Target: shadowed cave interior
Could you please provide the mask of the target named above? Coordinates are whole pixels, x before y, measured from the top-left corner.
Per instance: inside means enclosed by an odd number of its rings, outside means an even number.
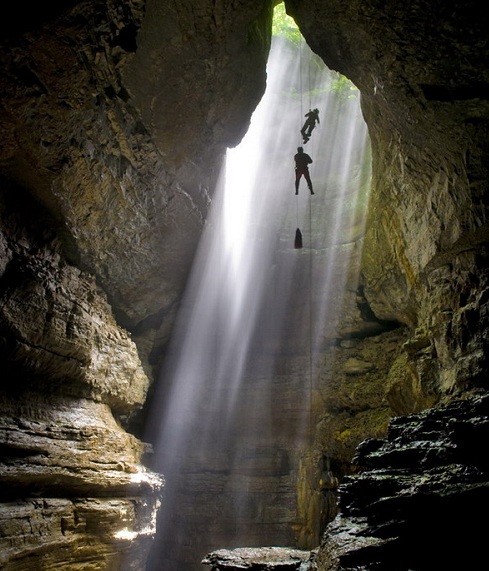
[[[488,115],[487,14],[477,2],[342,2],[338,0],[291,0],[277,6],[282,16],[271,21],[275,2],[72,0],[27,14],[19,4],[1,28],[0,352],[3,366],[0,400],[0,568],[4,570],[191,571],[200,569],[429,570],[479,566],[484,554],[483,532],[476,515],[487,503],[487,461],[481,446],[487,435],[487,188]],[[300,145],[314,158],[310,169],[316,195],[310,197],[304,178],[295,197],[293,156]],[[305,112],[318,107],[321,121],[304,144],[299,136]],[[303,248],[293,247],[296,227],[302,230]]]

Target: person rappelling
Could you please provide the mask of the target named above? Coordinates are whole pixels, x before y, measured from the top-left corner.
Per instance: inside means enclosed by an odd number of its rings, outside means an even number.
[[[309,110],[309,112],[305,114],[306,120],[301,130],[301,134],[303,138],[303,144],[305,144],[309,141],[312,132],[316,125],[320,123],[319,116],[319,111],[316,107],[314,110]]]
[[[311,194],[314,195],[312,184],[309,171],[308,165],[312,163],[313,161],[311,157],[308,154],[304,153],[303,147],[298,147],[297,152],[294,157],[295,165],[295,194],[298,195],[299,187],[299,183],[302,176],[304,176]]]

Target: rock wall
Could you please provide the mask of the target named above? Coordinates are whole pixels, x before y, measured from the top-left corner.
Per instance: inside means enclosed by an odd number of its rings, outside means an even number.
[[[487,200],[483,198],[487,193],[487,54],[483,47],[487,18],[475,3],[460,5],[437,2],[384,3],[300,2],[286,1],[288,12],[295,17],[310,46],[331,67],[348,76],[362,91],[362,107],[371,138],[373,176],[363,253],[360,284],[368,308],[377,319],[403,325],[394,357],[386,371],[373,402],[388,401],[388,415],[405,415],[486,390],[487,350],[485,338],[487,306]],[[349,524],[352,536],[359,536],[359,543],[348,545],[344,528],[328,527],[318,569],[348,568],[363,564],[355,555],[367,533],[355,527],[362,516],[370,518],[369,512],[360,510]],[[325,432],[322,427],[349,415],[350,407],[343,413],[325,416],[318,425],[317,448],[325,451],[338,449],[345,431]],[[387,567],[393,563],[372,547],[372,559],[364,559],[365,568],[376,568],[373,560],[378,556]],[[359,406],[370,374],[366,370],[359,378],[363,391],[355,395],[355,404]],[[340,560],[328,555],[328,536],[337,544]],[[312,491],[321,473],[313,470],[308,480]],[[456,556],[464,561],[465,548],[460,544]],[[362,434],[375,432],[375,424],[369,424]],[[308,497],[313,506],[318,493],[311,492]],[[396,486],[386,473],[386,486]],[[350,384],[347,380],[340,392],[344,394]],[[368,509],[375,511],[377,504],[374,500]],[[428,560],[414,564],[426,568]],[[447,468],[440,464],[436,469],[442,473]],[[470,448],[470,441],[458,445]],[[466,513],[477,508],[472,503]],[[450,413],[457,415],[457,406]]]
[[[62,568],[73,569],[73,565],[92,565],[99,569],[121,568],[142,569],[150,540],[154,531],[162,479],[144,468],[142,458],[150,449],[122,427],[144,403],[149,381],[143,370],[137,350],[128,333],[116,324],[105,295],[90,275],[64,261],[52,218],[22,191],[4,183],[0,208],[2,256],[0,288],[0,354],[2,361],[2,379],[0,405],[0,480],[2,484],[0,511],[0,567],[5,570]]]
[[[208,554],[201,563],[212,566],[212,571],[247,569],[299,569],[303,571],[332,571],[394,569],[400,570],[454,568],[477,566],[484,557],[484,529],[474,515],[487,501],[488,466],[486,458],[480,454],[473,439],[486,439],[488,426],[487,394],[457,401],[419,413],[396,418],[391,421],[386,440],[368,438],[359,447],[354,460],[360,471],[357,475],[346,477],[340,487],[339,515],[328,525],[319,548],[311,552],[269,547],[250,549],[217,550]]]
[[[271,4],[259,1],[218,5],[214,2],[105,1],[87,2],[74,0],[25,10],[19,5],[12,6],[8,27],[2,23],[1,49],[0,170],[0,353],[3,359],[1,395],[0,474],[2,489],[0,544],[2,569],[93,568],[143,570],[153,534],[163,479],[144,467],[151,448],[126,431],[135,431],[165,345],[205,219],[225,147],[235,145],[245,132],[253,109],[265,88],[265,66],[270,42]]]
[[[26,21],[26,30],[13,28],[4,40],[2,56],[2,137],[5,143],[1,161],[2,172],[43,202],[65,228],[66,252],[74,262],[96,275],[121,321],[127,326],[144,328],[144,320],[153,315],[168,316],[182,289],[204,221],[224,149],[237,143],[249,124],[249,117],[265,87],[265,66],[269,46],[270,6],[265,2],[246,2],[238,11],[237,6],[215,8],[213,2],[203,2],[194,14],[191,2],[135,2],[74,2],[35,26]],[[12,15],[22,23],[22,13]]]
[[[266,0],[214,1],[73,0],[40,7],[11,6],[11,16],[1,24],[0,125],[0,353],[3,359],[0,420],[1,569],[92,568],[143,570],[162,481],[144,467],[149,448],[129,433],[139,424],[151,379],[156,377],[207,212],[225,148],[239,143],[265,87],[272,3]],[[313,442],[301,448],[293,531],[297,542],[308,547],[319,541],[321,530],[336,513],[336,487],[343,477],[358,470],[350,461],[356,445],[365,437],[384,435],[391,415],[406,415],[487,389],[487,236],[488,94],[487,16],[477,2],[342,2],[338,0],[286,1],[310,47],[332,68],[346,75],[359,87],[372,145],[373,176],[366,234],[355,238],[356,254],[340,319],[317,350],[317,382],[313,396]],[[290,371],[301,364],[289,353],[282,362]],[[282,350],[290,350],[290,339],[284,338]],[[285,424],[286,411],[276,422]]]
[[[484,28],[488,19],[474,2],[466,5],[415,2],[403,7],[391,1],[381,8],[379,4],[328,2],[298,3],[289,0],[286,5],[299,24],[308,42],[330,67],[347,75],[362,91],[362,104],[372,143],[373,178],[362,267],[362,279],[367,300],[377,318],[398,321],[410,328],[413,340],[407,349],[409,365],[417,377],[421,395],[435,391],[441,399],[459,395],[484,383],[480,373],[485,367],[483,331],[484,327],[486,276],[487,205],[483,198],[487,184],[487,96],[487,55],[483,46]],[[475,317],[471,327],[468,315]]]
[[[407,571],[411,569],[456,568],[475,565],[484,557],[484,532],[474,515],[487,501],[488,468],[486,458],[478,452],[476,442],[486,438],[488,427],[488,399],[486,395],[456,401],[415,414],[392,419],[386,440],[367,439],[360,446],[354,460],[361,472],[355,476],[346,478],[340,488],[339,516],[328,526],[319,550],[312,558],[311,570],[386,569],[393,568]]]

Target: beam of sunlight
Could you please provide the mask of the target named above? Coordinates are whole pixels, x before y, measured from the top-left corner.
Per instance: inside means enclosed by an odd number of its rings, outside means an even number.
[[[157,388],[148,430],[155,451],[151,468],[164,474],[167,483],[149,570],[187,571],[201,569],[201,559],[211,549],[240,546],[293,545],[298,460],[307,443],[310,413],[311,351],[319,344],[337,316],[341,292],[346,283],[345,259],[361,238],[369,174],[366,156],[368,137],[359,106],[359,96],[341,97],[332,87],[335,77],[302,42],[300,49],[283,39],[274,38],[267,68],[267,90],[251,120],[249,131],[239,146],[227,152],[226,166],[214,194],[212,210],[202,237]],[[294,154],[302,142],[300,131],[307,109],[318,107],[321,121],[304,149],[312,156],[311,174],[316,194],[311,197],[302,179],[298,197],[294,193]],[[296,227],[304,234],[304,248],[293,248]]]

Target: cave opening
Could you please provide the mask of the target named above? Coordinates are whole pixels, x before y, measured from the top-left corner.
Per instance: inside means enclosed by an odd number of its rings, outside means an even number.
[[[148,420],[146,440],[155,443],[151,469],[164,475],[166,484],[154,544],[148,562],[148,571],[199,570],[202,558],[212,549],[246,546],[283,545],[302,547],[296,529],[312,524],[301,520],[297,506],[297,484],[300,459],[312,437],[311,413],[316,370],[317,350],[332,334],[340,307],[351,256],[359,249],[366,212],[370,179],[369,139],[360,109],[359,92],[348,80],[327,68],[298,34],[273,36],[267,68],[267,90],[252,117],[248,132],[238,147],[228,150],[225,166],[214,193],[213,204],[197,253]],[[303,180],[297,197],[294,191],[294,154],[301,145],[313,158],[311,173],[316,193],[311,197]],[[309,108],[320,109],[320,121],[306,145],[299,133]],[[304,248],[294,250],[294,232],[299,225],[304,235]]]

